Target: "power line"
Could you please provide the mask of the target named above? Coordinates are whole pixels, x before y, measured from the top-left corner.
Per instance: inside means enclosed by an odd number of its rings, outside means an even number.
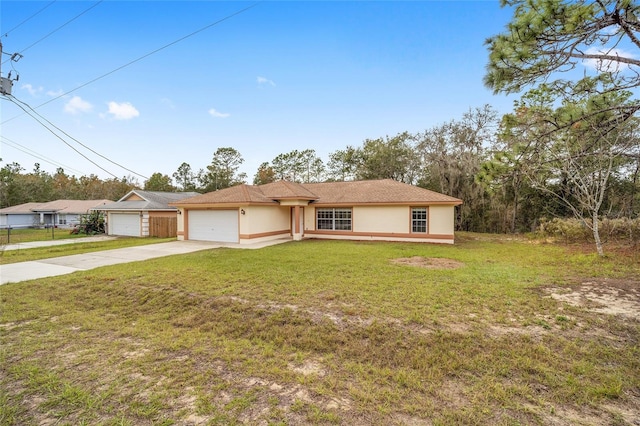
[[[105,0],[99,0],[91,6],[83,11],[79,14],[67,21],[63,24],[47,34],[19,52],[21,54],[32,47],[44,40],[66,26],[86,13],[104,1]],[[3,62],[4,65],[8,60]]]
[[[42,8],[21,22],[3,34],[2,37],[7,37],[9,33],[10,33],[24,24],[30,20],[49,7],[57,1],[58,0],[53,0]]]
[[[104,74],[74,88],[32,108],[37,109],[67,95],[87,86],[112,74],[138,62],[148,57],[195,35],[221,23],[228,20],[249,10],[258,5],[259,1],[222,18],[197,30],[178,39],[137,58]],[[18,115],[4,121],[0,124],[6,123],[18,117]]]
[[[0,135],[0,138],[5,140],[1,141],[0,142],[1,143],[10,147],[14,149],[22,152],[40,160],[48,163],[57,167],[59,167],[82,174],[87,174],[83,172],[66,165],[58,162],[39,153],[11,139],[10,139],[3,135]]]
[[[63,130],[58,127],[40,114],[33,108],[27,103],[18,99],[14,95],[9,95],[9,97],[13,102],[17,104],[16,101],[26,106],[35,114],[50,125],[80,145],[94,154],[115,165],[127,171],[148,180],[149,178],[132,170],[118,163],[99,153],[88,146],[84,144],[67,133]]]
[[[75,172],[81,175],[85,175],[87,174],[78,170],[65,165],[42,155],[4,136],[0,134],[0,138],[5,140],[0,140],[0,144],[1,143],[26,154],[57,167],[63,168],[63,169]]]
[[[34,115],[26,108],[20,104],[14,96],[10,95],[6,97],[15,104],[42,126],[51,133],[57,138],[61,140],[62,142],[88,161],[106,173],[116,178],[118,177],[101,166],[89,158],[66,141],[43,123]]]

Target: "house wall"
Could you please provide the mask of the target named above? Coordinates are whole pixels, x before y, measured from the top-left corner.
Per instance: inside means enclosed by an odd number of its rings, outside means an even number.
[[[61,213],[63,214],[58,213],[56,216],[56,225],[61,228],[72,228],[80,223],[81,218],[81,214],[73,213]],[[66,221],[66,223],[60,223],[61,219]]]
[[[455,206],[430,206],[429,209],[428,223],[429,229],[429,234],[449,235],[453,235],[455,227],[454,223],[455,215]]]
[[[454,243],[454,206],[428,206],[428,234],[411,233],[411,206],[353,206],[352,211],[352,231],[316,231],[316,208],[311,206],[305,208],[305,236],[315,238],[340,239],[375,240],[450,243]]]
[[[399,233],[406,233],[410,232],[410,209],[406,206],[355,206],[352,211],[352,224],[353,232]],[[315,225],[315,217],[314,219],[314,227]]]
[[[240,241],[250,239],[252,243],[258,238],[266,238],[280,236],[289,234],[291,225],[290,220],[290,207],[258,206],[248,206],[241,209],[245,211],[244,215],[240,214],[239,218],[240,236]]]
[[[186,238],[184,236],[185,222],[185,212],[184,208],[178,208],[177,227],[177,240],[182,241]]]
[[[149,211],[142,211],[141,224],[141,236],[144,237],[148,237],[149,235]]]
[[[305,232],[309,230],[311,231],[315,230],[316,223],[315,219],[316,215],[315,211],[315,207],[314,207],[310,205],[306,207],[305,206],[303,214],[304,218],[303,223],[304,221],[304,230]]]
[[[128,197],[127,197],[125,201],[144,201],[144,199],[136,194],[134,193],[133,193]]]
[[[17,227],[25,227],[39,225],[40,221],[40,217],[39,214],[9,214],[0,216],[0,225],[4,227],[10,226]]]
[[[390,233],[402,233],[406,234],[410,232],[410,208],[407,206],[354,206],[352,209],[352,222],[353,232]],[[316,224],[316,208],[310,206],[305,209],[305,230],[314,231]],[[348,208],[348,206],[341,206],[341,208]]]

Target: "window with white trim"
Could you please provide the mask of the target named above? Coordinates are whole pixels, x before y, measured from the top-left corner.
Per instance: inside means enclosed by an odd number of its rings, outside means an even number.
[[[352,210],[348,208],[318,208],[316,211],[316,230],[345,230],[350,231],[352,228]]]
[[[411,209],[411,229],[413,233],[427,233],[427,207],[415,207]]]
[[[67,223],[67,218],[66,214],[59,214],[58,217],[58,223],[62,225],[66,225]]]

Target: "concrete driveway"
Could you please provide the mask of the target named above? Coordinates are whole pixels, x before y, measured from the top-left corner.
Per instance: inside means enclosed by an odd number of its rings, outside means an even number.
[[[97,252],[52,258],[4,265],[0,265],[0,284],[12,283],[41,278],[68,274],[78,271],[84,271],[104,266],[145,260],[172,255],[189,253],[197,251],[222,247],[250,249],[256,249],[289,241],[289,239],[282,239],[254,244],[222,244],[210,242],[192,241],[177,241],[101,251]]]

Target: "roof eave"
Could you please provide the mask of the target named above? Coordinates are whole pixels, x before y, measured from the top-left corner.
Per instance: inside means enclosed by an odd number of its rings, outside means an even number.
[[[233,202],[213,202],[193,203],[183,204],[185,203],[176,204],[178,203],[173,203],[169,204],[178,208],[223,208],[244,207],[254,205],[261,205],[276,206],[279,204],[274,201],[265,202],[251,201],[237,201]]]
[[[456,206],[464,203],[460,200],[455,201],[391,201],[387,202],[383,201],[361,202],[330,202],[320,201],[312,203],[315,206],[408,206],[406,205],[415,206],[446,205]]]

